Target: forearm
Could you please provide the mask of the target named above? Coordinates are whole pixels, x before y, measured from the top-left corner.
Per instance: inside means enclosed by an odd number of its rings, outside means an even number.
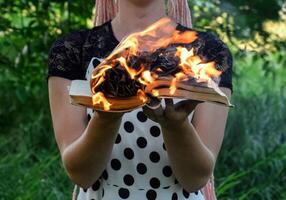
[[[182,185],[185,189],[191,192],[196,191],[205,185],[210,177],[213,171],[215,164],[215,160],[213,155],[209,149],[204,145],[195,129],[191,123],[186,120],[185,122],[179,125],[161,124],[165,145],[167,150],[174,173],[178,180]]]
[[[71,179],[72,180],[79,185],[86,188],[96,181],[101,174],[105,168],[111,153],[121,121],[121,117],[117,118],[109,118],[107,117],[103,118],[95,115],[91,118],[87,127],[82,135],[65,149],[62,157],[63,163],[68,174]]]

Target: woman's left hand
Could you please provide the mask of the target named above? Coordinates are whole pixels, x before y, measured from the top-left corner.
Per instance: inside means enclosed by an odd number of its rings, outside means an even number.
[[[166,105],[165,109],[163,109],[161,104],[160,107],[156,109],[152,109],[146,106],[143,107],[143,112],[152,120],[158,123],[162,126],[168,125],[169,126],[175,125],[175,126],[180,124],[184,122],[188,117],[188,116],[195,108],[199,103],[203,103],[201,101],[191,100],[184,100],[174,104],[173,99],[171,99],[165,98],[165,105]]]

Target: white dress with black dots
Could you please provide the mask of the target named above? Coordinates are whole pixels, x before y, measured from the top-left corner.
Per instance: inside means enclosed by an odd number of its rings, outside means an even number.
[[[176,179],[172,171],[159,124],[150,120],[142,111],[141,107],[123,115],[122,121],[110,158],[102,175],[92,186],[86,190],[80,189],[76,200],[115,200],[120,199],[143,200],[187,200],[204,200],[205,198],[200,190],[194,193],[188,193],[183,189]],[[86,79],[90,81],[90,75],[93,69],[92,61],[99,58],[93,58],[90,63],[86,73]],[[87,107],[87,114],[90,119],[93,114],[93,110]],[[175,103],[181,100],[175,99],[174,102]],[[191,121],[192,114],[188,117]],[[164,107],[164,100],[161,105]]]

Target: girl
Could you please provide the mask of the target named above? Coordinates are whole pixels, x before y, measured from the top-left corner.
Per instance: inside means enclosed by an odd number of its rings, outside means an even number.
[[[136,109],[127,113],[114,113],[96,112],[91,109],[70,104],[67,87],[73,79],[83,79],[90,80],[90,73],[119,43],[122,38],[134,32],[141,31],[149,25],[167,15],[177,24],[177,30],[189,30],[191,26],[191,18],[187,0],[169,0],[169,8],[166,14],[165,0],[96,0],[96,26],[90,29],[75,31],[55,41],[50,51],[47,78],[49,90],[49,99],[53,125],[56,139],[64,167],[69,177],[79,188],[79,194],[73,196],[79,200],[95,200],[132,199],[136,200],[151,199],[180,199],[203,200],[215,199],[212,177],[216,161],[223,139],[229,108],[205,102],[199,104],[195,101],[165,100],[160,108],[153,110],[145,107]],[[193,45],[202,56],[215,60],[221,65],[229,69],[222,74],[219,85],[222,91],[230,98],[232,91],[232,57],[226,45],[212,33],[198,31],[199,36]]]

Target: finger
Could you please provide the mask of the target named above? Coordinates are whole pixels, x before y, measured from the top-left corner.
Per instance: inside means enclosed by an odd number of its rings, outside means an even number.
[[[191,113],[195,108],[198,104],[202,103],[202,101],[192,100],[185,100],[178,102],[175,106],[175,110],[178,111],[184,111],[188,113]]]
[[[144,113],[150,117],[154,116],[155,115],[156,117],[164,115],[163,114],[163,109],[161,104],[158,108],[154,109],[151,108],[147,106],[142,107]]]
[[[166,105],[165,109],[170,110],[174,108],[174,103],[172,98],[165,98],[165,107]]]
[[[150,98],[150,101],[145,105],[152,109],[155,109],[159,107],[161,103],[161,98],[153,97],[152,96],[148,98]]]
[[[160,104],[161,105],[157,108],[153,110],[153,111],[157,117],[159,117],[163,116],[164,111],[162,105]]]

